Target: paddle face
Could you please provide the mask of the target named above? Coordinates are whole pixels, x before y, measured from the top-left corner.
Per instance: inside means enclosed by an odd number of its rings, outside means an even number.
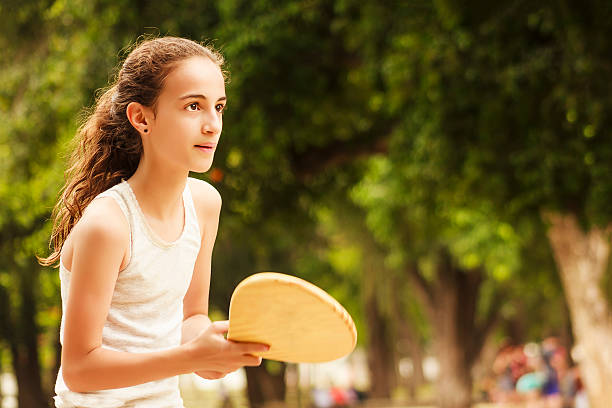
[[[353,320],[343,307],[326,292],[308,282],[296,277],[278,273],[266,272],[252,275],[241,282],[235,289],[230,303],[228,339],[235,341],[263,343],[270,346],[270,350],[257,354],[263,358],[288,362],[322,362],[334,360],[349,354],[356,346],[357,334]]]

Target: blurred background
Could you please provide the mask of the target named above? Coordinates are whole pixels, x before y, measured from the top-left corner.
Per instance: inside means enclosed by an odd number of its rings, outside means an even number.
[[[151,1],[105,0],[1,0],[0,41],[0,407],[49,407],[59,360],[58,332],[61,315],[58,270],[39,267],[34,255],[46,255],[51,228],[50,214],[63,182],[63,173],[76,129],[98,92],[111,81],[128,49],[141,35],[173,35],[209,41],[225,55],[230,75],[225,127],[212,170],[200,176],[220,190],[224,203],[213,260],[211,318],[226,319],[230,296],[238,281],[255,272],[275,271],[297,275],[325,289],[349,310],[360,332],[357,350],[348,357],[328,364],[298,365],[269,362],[212,382],[185,375],[180,379],[186,407],[237,407],[428,406],[462,408],[473,406],[612,408],[612,283],[609,258],[612,223],[612,145],[610,129],[612,101],[612,2],[601,0],[510,1],[448,0],[295,0]]]

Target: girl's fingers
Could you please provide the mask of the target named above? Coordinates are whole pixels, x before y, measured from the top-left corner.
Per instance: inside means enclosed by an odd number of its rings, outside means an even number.
[[[251,343],[233,342],[238,351],[242,354],[251,354],[264,352],[269,350],[270,348],[269,346],[264,344],[258,343]]]
[[[202,371],[197,371],[196,374],[201,377],[207,379],[219,379],[224,377],[226,375],[223,373],[218,371],[208,370],[204,370]]]
[[[245,358],[243,365],[246,366],[257,366],[261,365],[262,361],[262,358],[260,357],[250,356],[246,355]]]
[[[226,333],[229,329],[229,322],[230,321],[227,320],[223,321],[218,321],[212,322],[210,326],[214,333],[222,334]]]
[[[220,379],[224,377],[226,375],[220,372],[211,372],[204,378],[209,379]]]

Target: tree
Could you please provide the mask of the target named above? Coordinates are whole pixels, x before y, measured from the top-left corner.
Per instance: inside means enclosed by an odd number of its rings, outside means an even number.
[[[609,98],[610,53],[602,40],[610,34],[609,3],[597,1],[586,3],[531,3],[509,2],[494,8],[472,1],[457,2],[435,2],[434,13],[425,16],[428,22],[421,31],[408,32],[391,49],[406,70],[391,72],[386,80],[404,90],[405,107],[416,129],[437,128],[429,143],[443,143],[453,154],[449,157],[453,180],[460,180],[467,194],[490,202],[494,210],[514,225],[520,219],[540,217],[549,224],[549,239],[562,277],[576,340],[585,349],[584,375],[592,406],[599,407],[611,405],[605,385],[611,381],[610,360],[612,343],[608,340],[612,329],[608,300],[600,286],[608,261],[610,210],[607,200],[612,186],[609,181],[612,149],[607,139]]]
[[[472,369],[489,334],[500,318],[501,307],[508,298],[512,286],[509,278],[520,268],[520,249],[523,242],[518,232],[508,224],[496,219],[489,206],[462,194],[462,184],[448,175],[443,144],[425,145],[433,133],[426,131],[412,135],[409,148],[398,149],[387,158],[381,157],[371,160],[370,170],[354,191],[353,198],[367,210],[367,222],[373,234],[387,249],[387,265],[401,271],[412,283],[430,323],[435,354],[441,364],[437,390],[440,407],[467,407],[472,403]]]
[[[46,330],[57,330],[57,316],[46,319],[42,318],[39,306],[58,293],[40,283],[49,282],[33,256],[44,248],[49,235],[49,227],[45,224],[57,192],[57,187],[61,179],[61,167],[55,156],[63,150],[61,145],[74,130],[73,122],[69,118],[82,102],[78,80],[65,85],[64,76],[78,78],[83,66],[79,58],[79,41],[74,41],[72,50],[58,32],[47,37],[53,16],[46,14],[47,2],[32,2],[25,5],[6,26],[0,36],[0,44],[4,50],[0,62],[3,80],[1,86],[0,115],[3,125],[0,131],[0,151],[2,156],[0,178],[0,249],[2,256],[0,267],[0,285],[6,298],[2,303],[4,317],[2,335],[11,352],[13,369],[16,375],[19,389],[19,406],[24,407],[47,407],[48,386],[42,384],[42,379],[50,376],[41,368],[39,338]],[[13,13],[12,4],[7,4],[8,10]],[[25,71],[22,66],[30,67]]]
[[[390,266],[409,265],[405,260],[423,258],[413,269],[434,277],[435,266],[451,265],[450,275],[463,279],[481,274],[487,279],[469,281],[487,292],[489,279],[510,273],[488,267],[478,273],[488,249],[464,241],[457,232],[480,225],[500,243],[504,233],[537,227],[536,218],[549,213],[551,241],[558,252],[567,247],[559,238],[569,234],[605,249],[609,210],[606,202],[611,149],[605,138],[607,126],[609,55],[606,46],[609,4],[594,0],[585,5],[511,2],[493,5],[475,1],[404,2],[388,7],[375,1],[291,1],[279,5],[264,1],[184,2],[180,5],[99,1],[54,2],[36,0],[0,5],[11,16],[0,34],[2,82],[0,96],[0,159],[0,235],[5,264],[0,266],[0,283],[16,305],[20,303],[19,281],[39,282],[40,273],[21,261],[14,263],[12,248],[41,248],[44,225],[60,185],[64,159],[58,157],[74,133],[79,108],[92,104],[94,91],[105,86],[120,49],[129,45],[140,33],[154,31],[197,39],[214,38],[226,56],[232,73],[228,86],[229,108],[214,171],[207,177],[219,187],[225,202],[215,258],[217,268],[213,278],[213,304],[220,309],[227,307],[227,297],[240,278],[257,269],[291,270],[306,254],[301,244],[317,238],[312,205],[331,192],[348,190],[362,175],[359,165],[340,166],[373,153],[389,153],[388,168],[404,168],[407,161],[400,156],[414,151],[413,173],[404,179],[392,173],[393,187],[373,177],[379,169],[371,169],[367,182],[393,191],[392,197],[416,194],[414,202],[390,201],[386,208],[427,208],[427,198],[450,203],[425,230],[408,221],[417,217],[397,218],[410,230],[390,232],[389,237],[423,237],[422,243],[442,243],[434,253],[417,246],[400,258],[397,246],[390,245]],[[575,328],[578,341],[590,345],[589,326],[607,334],[606,299],[599,289],[598,272],[589,277],[603,318]],[[596,379],[611,380],[605,366],[594,376],[598,353],[589,351],[585,363],[587,384],[597,405]],[[558,258],[568,294],[575,289],[579,261],[570,259],[573,250]],[[574,322],[592,305],[579,294],[568,296]],[[441,177],[420,196],[408,180]],[[573,220],[604,238],[590,240],[575,232]],[[607,264],[606,250],[601,250],[590,272]],[[31,316],[10,320],[18,325],[37,321]],[[469,254],[470,244],[478,246],[478,263]],[[370,220],[372,231],[385,229]],[[30,338],[42,329],[28,330]]]
[[[404,314],[397,298],[401,286],[395,286],[395,273],[385,266],[383,250],[373,238],[363,221],[364,213],[339,192],[331,194],[315,206],[319,228],[322,241],[317,252],[321,254],[321,260],[330,266],[326,268],[317,268],[325,274],[319,281],[330,282],[330,275],[339,280],[326,286],[333,288],[344,288],[342,295],[337,297],[348,309],[358,311],[357,322],[360,343],[364,345],[367,351],[370,383],[369,396],[373,398],[389,399],[398,384],[397,371],[399,355],[398,344],[402,327],[397,319]]]
[[[1,40],[11,53],[3,54],[2,68],[12,80],[5,83],[3,119],[9,124],[2,135],[15,161],[2,162],[8,166],[3,173],[14,183],[41,183],[45,197],[38,191],[31,201],[42,207],[33,215],[29,225],[39,225],[23,233],[25,238],[33,234],[45,235],[42,229],[60,186],[64,161],[56,154],[63,152],[75,130],[77,114],[82,107],[93,104],[92,96],[97,89],[104,87],[117,60],[117,50],[127,46],[149,26],[159,27],[159,32],[198,39],[221,37],[226,44],[218,44],[236,68],[232,81],[237,87],[228,89],[242,117],[228,115],[228,123],[233,119],[239,124],[225,136],[234,139],[231,149],[219,151],[217,174],[225,174],[224,182],[219,187],[226,198],[226,225],[238,226],[236,230],[227,229],[226,238],[235,231],[245,238],[244,259],[253,260],[256,264],[246,264],[247,269],[222,271],[216,274],[226,286],[257,267],[291,270],[283,262],[292,258],[295,246],[290,238],[308,238],[308,212],[300,201],[306,194],[295,194],[304,189],[303,179],[342,153],[336,149],[327,153],[314,149],[327,141],[323,131],[337,117],[307,106],[320,102],[332,84],[338,91],[338,98],[327,102],[328,109],[349,96],[343,79],[345,71],[353,63],[352,56],[342,45],[349,32],[347,26],[331,27],[338,16],[334,7],[324,3],[291,2],[275,10],[269,3],[225,2],[220,6],[213,2],[183,2],[181,7],[153,4],[123,4],[107,1],[66,3],[62,2],[30,1],[19,5],[7,4],[5,9],[15,16]],[[347,108],[333,136],[343,149],[351,137],[354,115]],[[309,160],[313,152],[328,157],[320,166],[313,166]],[[288,72],[280,69],[285,62],[304,69]],[[47,103],[44,110],[36,110],[41,92]],[[270,67],[277,67],[282,82],[269,74]],[[37,298],[23,302],[36,311]],[[270,134],[277,136],[273,143],[264,142],[263,137]],[[303,124],[313,121],[317,125],[305,132]],[[248,152],[264,147],[254,160]],[[17,219],[8,205],[6,219]],[[363,138],[369,125],[366,121],[360,125]],[[269,89],[276,89],[276,94],[269,98],[263,97]],[[3,197],[11,198],[7,179]],[[21,276],[17,270],[10,270],[11,279]],[[24,160],[32,164],[32,171],[25,171]],[[23,66],[36,67],[36,71],[24,71]],[[26,121],[28,125],[24,132],[17,132]],[[311,139],[314,133],[321,135],[317,140]],[[233,246],[227,257],[235,256]],[[48,174],[49,178],[41,178],[39,174]],[[35,330],[27,336],[34,339]],[[227,303],[216,305],[222,309]],[[305,31],[295,30],[300,25]],[[295,228],[301,222],[304,228]]]

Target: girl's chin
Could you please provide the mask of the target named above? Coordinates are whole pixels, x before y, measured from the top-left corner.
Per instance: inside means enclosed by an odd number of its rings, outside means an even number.
[[[204,173],[208,171],[209,171],[212,166],[212,161],[209,163],[205,163],[194,166],[190,169],[191,172],[200,173]]]

